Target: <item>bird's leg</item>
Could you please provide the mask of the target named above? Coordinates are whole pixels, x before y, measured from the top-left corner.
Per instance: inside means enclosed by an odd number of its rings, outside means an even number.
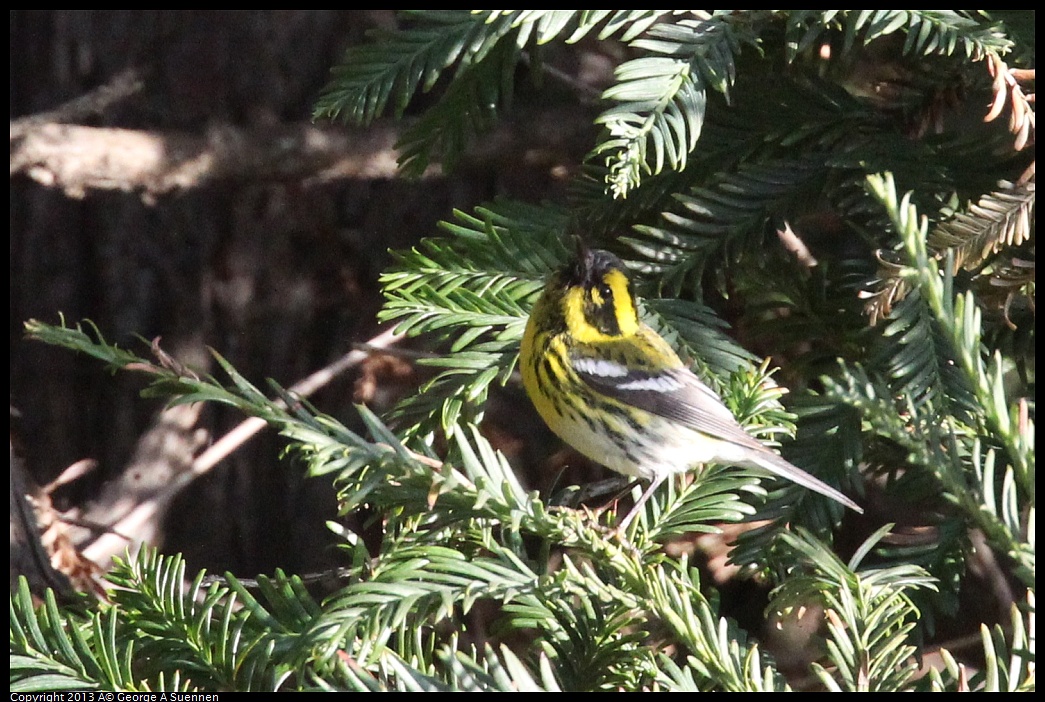
[[[636,502],[627,515],[618,524],[615,530],[618,534],[623,534],[631,522],[643,507],[645,503],[666,478],[668,474],[661,474],[652,480],[650,485]]]

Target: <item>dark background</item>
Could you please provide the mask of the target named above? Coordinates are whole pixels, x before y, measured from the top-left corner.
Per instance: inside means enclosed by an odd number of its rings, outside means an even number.
[[[92,320],[109,340],[148,356],[148,341],[160,336],[163,350],[201,371],[215,372],[210,346],[260,387],[268,377],[287,387],[377,333],[378,275],[391,262],[388,252],[437,233],[436,222],[503,194],[532,201],[560,197],[569,169],[589,147],[592,107],[568,91],[533,90],[541,99],[519,100],[520,110],[484,139],[450,176],[434,168],[420,181],[397,178],[390,149],[401,126],[390,120],[362,129],[311,121],[312,106],[347,46],[362,41],[367,30],[396,22],[391,11],[82,11],[12,11],[10,15],[10,113],[12,119],[10,376],[13,432],[31,477],[43,485],[83,458],[97,461],[94,471],[53,493],[55,505],[107,525],[146,442],[169,439],[157,417],[162,404],[139,397],[143,379],[127,373],[112,374],[93,359],[24,339],[23,322],[33,318],[48,322]],[[250,575],[278,567],[304,573],[335,560],[323,521],[336,515],[328,480],[304,481],[299,466],[279,459],[280,439],[269,432],[255,438],[181,495],[157,535],[165,552],[184,551],[191,567]],[[311,399],[318,408],[350,424],[358,373],[337,379]],[[392,391],[366,397],[381,408],[418,380],[399,363],[368,366],[371,384]],[[231,410],[207,406],[198,421],[197,450],[243,420]],[[141,87],[94,110],[70,102],[121,80],[129,69]],[[140,178],[134,169],[149,160],[133,150],[124,162],[113,155],[142,135],[160,146],[160,174]],[[14,125],[36,135],[42,124],[56,131],[54,152],[24,156],[31,143]],[[199,155],[217,160],[206,177],[170,175]],[[170,468],[133,475],[136,486],[154,489],[170,478]],[[65,123],[94,128],[89,132],[66,132]],[[58,170],[67,159],[73,173]]]

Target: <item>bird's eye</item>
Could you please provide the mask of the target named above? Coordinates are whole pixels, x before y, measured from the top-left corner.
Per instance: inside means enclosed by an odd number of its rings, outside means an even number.
[[[609,285],[605,284],[601,284],[599,287],[599,292],[603,299],[607,300],[611,300],[613,296],[612,290]]]

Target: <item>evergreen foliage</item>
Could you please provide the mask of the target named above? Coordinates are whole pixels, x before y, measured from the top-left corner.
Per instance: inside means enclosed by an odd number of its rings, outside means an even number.
[[[417,174],[437,159],[449,168],[510,104],[512,92],[550,43],[617,42],[626,49],[596,123],[604,128],[567,203],[536,205],[500,200],[442,224],[445,235],[401,252],[381,280],[387,301],[381,316],[433,344],[435,377],[384,420],[360,407],[366,437],[273,388],[274,402],[219,357],[223,378],[199,378],[107,344],[98,329],[29,322],[28,335],[149,376],[151,395],[227,404],[276,426],[314,475],[335,480],[344,513],[366,505],[382,518],[384,539],[375,553],[342,526],[346,566],[339,591],[322,601],[313,600],[298,577],[277,573],[250,588],[228,575],[210,582],[148,549],[116,566],[110,603],[62,611],[51,596],[36,606],[24,584],[11,597],[12,689],[22,692],[50,689],[139,690],[299,689],[404,690],[784,690],[789,683],[751,633],[723,614],[712,584],[684,557],[668,556],[665,543],[730,522],[760,521],[741,535],[731,561],[775,584],[769,612],[823,608],[823,657],[810,671],[832,690],[1032,690],[1034,686],[1034,172],[1032,104],[1006,64],[1033,70],[1033,13],[1006,12],[1004,24],[983,13],[948,11],[405,11],[400,27],[348,52],[315,112],[364,124],[387,112],[401,118],[419,91],[434,99],[402,136],[403,172]],[[557,507],[553,498],[526,490],[507,461],[478,430],[491,389],[512,381],[521,330],[547,273],[566,259],[575,233],[626,258],[646,299],[642,316],[680,350],[752,432],[779,443],[788,460],[860,497],[874,523],[848,562],[836,555],[836,535],[857,528],[835,503],[729,466],[708,466],[698,479],[668,485],[622,536],[608,532],[614,516]],[[918,648],[940,618],[954,615],[976,532],[1022,591],[1006,625],[981,626],[985,664],[972,674],[944,649],[944,666],[917,677]],[[897,538],[884,513],[904,514],[936,537],[913,546]],[[480,604],[496,613],[491,627],[468,627]],[[751,349],[772,354],[783,371],[777,375]],[[796,237],[803,251],[779,244]]]

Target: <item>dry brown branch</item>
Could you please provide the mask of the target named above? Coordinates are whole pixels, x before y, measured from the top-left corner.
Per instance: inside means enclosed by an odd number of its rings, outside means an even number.
[[[130,69],[99,88],[48,111],[13,120],[10,125],[10,175],[23,173],[47,187],[61,188],[69,197],[82,198],[92,189],[137,192],[148,202],[164,194],[190,189],[220,179],[390,178],[396,175],[396,158],[393,148],[399,129],[394,126],[378,126],[362,131],[302,124],[245,130],[228,126],[211,129],[205,134],[91,127],[71,123],[105,112],[110,106],[140,91],[144,82]]]
[[[393,178],[396,174],[396,156],[393,147],[399,131],[395,126],[374,126],[365,131],[301,124],[249,130],[225,126],[201,135],[179,132],[144,131],[50,123],[40,123],[11,141],[11,176],[22,172],[45,186],[60,188],[70,197],[81,198],[92,189],[138,192],[147,202],[169,193],[193,189],[214,181],[242,179],[257,180],[357,178],[366,179]]]
[[[119,534],[132,534],[136,537],[132,548],[148,540],[155,530],[157,522],[171,502],[189,483],[213,469],[217,464],[265,427],[267,423],[257,418],[248,418],[193,459],[184,469],[173,473],[163,468],[164,480],[153,489],[136,495],[124,495],[123,499],[132,499],[134,503],[123,508],[117,521],[111,525],[112,532],[103,534],[83,548],[83,555],[106,569],[112,557],[121,553],[128,547],[127,541]],[[301,397],[309,396],[338,376],[365,360],[371,351],[353,350],[337,361],[303,379],[289,388],[290,392]],[[389,329],[368,341],[367,346],[374,349],[382,349],[397,342],[401,336]]]
[[[115,190],[138,193],[150,204],[163,195],[194,189],[213,182],[233,180],[257,181],[274,180],[303,181],[306,185],[341,179],[390,179],[398,176],[395,146],[403,125],[382,122],[363,129],[303,123],[246,129],[229,126],[214,127],[205,134],[91,127],[34,120],[29,128],[12,129],[10,175],[23,174],[48,187],[59,188],[72,198],[82,198],[92,190]],[[504,123],[477,141],[462,161],[462,167],[516,170],[520,159],[530,165],[546,163],[552,170],[568,151],[585,142],[590,123],[586,118],[568,117],[552,112]],[[442,173],[439,167],[431,166],[422,177],[433,177]]]
[[[99,113],[140,90],[143,84],[134,72],[125,72],[103,86],[52,110],[11,121],[10,130],[10,175],[24,174],[43,185],[61,189],[68,197],[81,198],[93,190],[114,190],[137,193],[149,204],[161,196],[197,188],[219,180],[297,180],[307,184],[340,179],[389,179],[398,176],[395,145],[403,128],[402,122],[377,123],[365,129],[307,123],[296,123],[246,128],[224,124],[200,133],[84,126],[72,123]],[[499,168],[522,157],[530,162],[544,158],[553,164],[578,143],[587,143],[590,120],[581,116],[540,112],[535,116],[504,123],[477,141],[464,161],[469,166]],[[432,165],[423,177],[440,174],[440,168]]]
[[[144,84],[136,70],[129,69],[120,73],[107,83],[87,93],[50,110],[14,120],[10,123],[10,138],[12,143],[17,139],[21,139],[32,130],[48,123],[68,123],[78,121],[90,116],[102,114],[111,106],[139,92]]]

